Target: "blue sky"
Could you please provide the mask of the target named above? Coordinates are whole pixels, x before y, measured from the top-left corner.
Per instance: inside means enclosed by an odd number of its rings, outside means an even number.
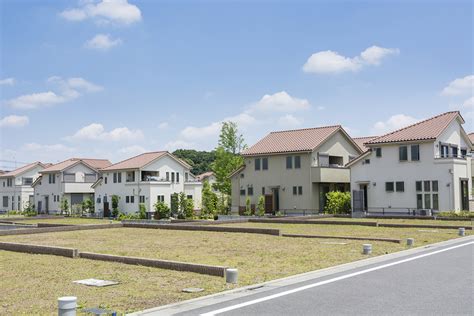
[[[466,120],[465,130],[474,131],[473,13],[473,1],[319,1],[111,1],[25,1],[1,0],[0,135],[0,168],[12,168],[12,161],[28,162],[38,160],[56,162],[71,157],[87,157],[108,158],[114,162],[145,151],[181,148],[212,149],[216,144],[220,122],[231,119],[237,121],[249,146],[272,130],[342,124],[353,137],[380,134],[430,116],[453,109],[460,110]]]

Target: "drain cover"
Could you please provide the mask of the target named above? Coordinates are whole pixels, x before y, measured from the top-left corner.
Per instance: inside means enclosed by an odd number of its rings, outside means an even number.
[[[204,291],[204,289],[202,288],[186,288],[182,290],[182,292],[189,293],[195,293]]]

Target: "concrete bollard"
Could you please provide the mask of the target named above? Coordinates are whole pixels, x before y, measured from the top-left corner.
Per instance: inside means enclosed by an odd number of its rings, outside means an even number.
[[[407,246],[411,247],[412,246],[414,245],[414,238],[407,238]]]
[[[367,255],[372,253],[372,245],[370,244],[363,244],[363,254]]]
[[[465,236],[465,228],[459,228],[458,231],[458,235],[461,236]]]
[[[226,283],[230,283],[237,284],[238,280],[238,269],[233,268],[229,268],[225,270],[225,273]]]
[[[58,298],[58,316],[76,316],[77,299],[78,298],[73,296],[70,296],[66,297],[62,297]]]

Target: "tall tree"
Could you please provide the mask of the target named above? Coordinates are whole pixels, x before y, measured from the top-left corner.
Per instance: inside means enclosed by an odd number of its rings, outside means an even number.
[[[224,122],[221,131],[219,138],[218,146],[215,152],[217,156],[211,166],[216,178],[216,183],[213,184],[214,188],[227,195],[231,195],[231,183],[229,175],[243,164],[243,159],[240,155],[240,151],[246,147],[243,137],[238,131],[236,123],[232,122]]]

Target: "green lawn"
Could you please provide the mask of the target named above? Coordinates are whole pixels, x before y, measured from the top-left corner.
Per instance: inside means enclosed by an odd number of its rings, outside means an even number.
[[[37,255],[0,251],[0,280],[1,285],[0,306],[0,315],[57,315],[57,298],[63,296],[77,296],[79,305],[84,308],[97,307],[108,308],[122,313],[135,311],[175,302],[224,290],[228,288],[222,278],[160,269],[81,259],[74,259],[45,255]],[[93,278],[118,281],[120,285],[100,288],[76,284],[72,281]],[[205,288],[204,292],[193,294],[182,293],[181,290],[188,287],[198,287]]]

